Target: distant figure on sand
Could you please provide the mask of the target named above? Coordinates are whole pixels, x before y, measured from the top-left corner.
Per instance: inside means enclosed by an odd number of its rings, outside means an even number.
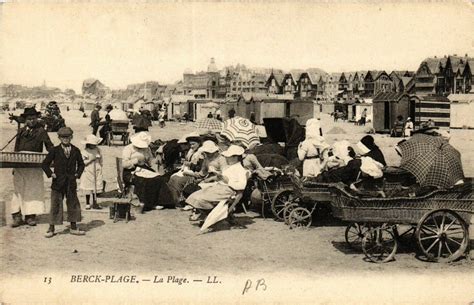
[[[97,135],[97,132],[100,125],[100,120],[101,120],[99,112],[101,108],[101,106],[100,105],[96,105],[94,109],[91,113],[91,121],[90,125],[92,128],[92,133],[93,135]]]
[[[364,108],[364,109],[361,114],[360,125],[364,126],[366,125],[367,113],[367,108]]]

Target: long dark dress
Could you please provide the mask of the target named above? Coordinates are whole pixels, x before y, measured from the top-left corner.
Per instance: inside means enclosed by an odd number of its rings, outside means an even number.
[[[145,178],[137,176],[132,174],[133,169],[123,169],[123,176],[124,182],[127,186],[134,185],[134,192],[138,197],[140,201],[144,204],[143,208],[143,212],[149,211],[155,209],[156,206],[160,205],[166,208],[175,208],[174,202],[172,199],[172,194],[167,184],[167,177],[162,176],[158,176],[153,178]]]

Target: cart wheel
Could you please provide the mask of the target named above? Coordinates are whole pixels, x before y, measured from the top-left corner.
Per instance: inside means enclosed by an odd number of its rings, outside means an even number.
[[[293,201],[294,194],[292,190],[283,190],[276,194],[272,201],[271,208],[272,211],[276,219],[281,220],[283,220],[283,211],[285,206]]]
[[[111,146],[112,144],[113,139],[113,135],[110,131],[107,135],[107,142],[108,146]]]
[[[290,225],[290,229],[292,229],[306,227],[306,228],[311,226],[312,220],[311,212],[307,209],[302,207],[296,207],[290,214],[289,219]]]
[[[290,220],[289,218],[290,214],[294,209],[298,207],[298,204],[294,203],[290,203],[286,205],[283,210],[283,219],[286,225],[288,225],[290,224]]]
[[[351,223],[346,227],[345,234],[345,240],[348,246],[353,249],[358,250],[362,249],[362,240],[366,232],[370,231],[370,225],[364,224],[366,223]]]
[[[430,212],[424,215],[418,224],[416,230],[416,236],[419,247],[428,260],[439,262],[449,262],[458,258],[465,253],[468,243],[468,235],[467,226],[463,219],[458,214],[450,210],[442,209]]]
[[[395,237],[390,228],[384,227],[376,227],[367,231],[364,235],[362,242],[362,249],[367,258],[371,261],[377,263],[382,263],[387,262],[393,259],[398,247],[398,243]]]

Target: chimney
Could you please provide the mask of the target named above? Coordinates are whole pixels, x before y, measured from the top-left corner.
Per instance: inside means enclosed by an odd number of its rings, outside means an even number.
[[[435,58],[437,58],[436,54],[434,57]]]
[[[454,54],[454,56],[457,56],[457,54]]]
[[[468,54],[466,52],[465,57],[468,57]]]
[[[445,56],[444,54],[444,58],[447,58],[446,54]]]

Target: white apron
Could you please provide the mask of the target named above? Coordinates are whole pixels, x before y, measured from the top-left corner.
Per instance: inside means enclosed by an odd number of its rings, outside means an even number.
[[[103,181],[102,166],[100,163],[99,159],[96,159],[95,163],[95,168],[96,172],[94,178],[94,162],[89,163],[85,168],[83,173],[80,179],[80,189],[88,193],[93,193],[96,189],[97,193],[101,193],[103,188]],[[83,150],[82,154],[84,161],[90,159],[93,155],[93,153],[98,154],[100,153],[97,151],[92,151]],[[96,182],[94,189],[94,181]]]
[[[44,181],[43,170],[40,168],[15,168],[13,177],[14,191],[11,203],[11,213],[17,213],[21,211],[22,215],[43,214],[45,209],[44,202]]]

